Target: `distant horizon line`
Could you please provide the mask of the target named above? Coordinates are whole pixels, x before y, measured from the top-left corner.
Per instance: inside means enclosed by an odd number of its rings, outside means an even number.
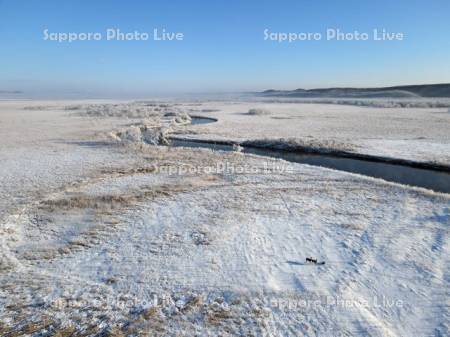
[[[302,87],[296,87],[292,89],[288,89],[284,88],[280,89],[271,88],[262,90],[220,90],[206,91],[202,90],[194,91],[187,91],[173,90],[175,91],[164,90],[152,93],[150,89],[148,94],[131,90],[124,96],[149,96],[192,95],[224,95],[228,94],[232,95],[241,94],[250,94],[272,92],[290,92],[302,90],[307,91],[342,89],[355,89],[359,90],[370,89],[387,89],[406,88],[440,86],[450,86],[450,80],[449,82],[435,83],[406,84],[402,84],[385,86],[324,86],[310,87],[306,86]],[[90,96],[95,97],[116,96],[115,90],[112,90],[103,92],[91,90],[89,91],[73,90],[69,91],[45,90],[44,91],[34,90],[29,91],[17,89],[8,89],[4,90],[0,90],[0,95],[11,95],[15,96],[30,95],[34,97],[37,96],[69,96]],[[122,95],[125,92],[121,91]]]

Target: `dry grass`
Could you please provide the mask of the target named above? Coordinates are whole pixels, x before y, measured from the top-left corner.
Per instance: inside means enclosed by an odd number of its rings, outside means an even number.
[[[0,325],[0,336],[15,337],[26,335],[47,335],[63,337],[76,336],[109,336],[113,337],[132,336],[167,336],[175,326],[177,331],[184,331],[188,334],[195,327],[201,326],[216,335],[235,335],[244,329],[249,332],[253,331],[264,325],[270,318],[266,310],[259,306],[251,306],[248,298],[238,297],[239,301],[235,300],[232,305],[226,307],[224,298],[218,298],[208,303],[204,303],[204,300],[208,301],[206,295],[192,295],[183,307],[176,311],[167,312],[165,306],[155,306],[144,310],[138,313],[132,313],[126,310],[120,314],[122,318],[118,321],[114,322],[113,316],[119,313],[104,312],[102,306],[87,306],[78,311],[67,311],[66,315],[74,323],[62,325],[61,321],[49,318],[49,315],[32,318],[22,310],[21,314],[17,314],[12,326]],[[32,308],[25,305],[25,311]],[[100,322],[106,323],[102,326],[98,325]]]
[[[100,173],[107,176],[125,176],[139,174],[148,174],[153,173],[157,170],[155,166],[145,166],[147,167],[142,167],[127,169],[128,168],[106,169],[101,169]]]
[[[185,305],[181,310],[182,313],[185,313],[192,310],[196,308],[199,309],[203,304],[203,298],[200,296],[194,296],[187,301]]]
[[[57,199],[50,199],[42,201],[39,207],[40,210],[52,213],[53,212],[64,210],[88,209],[99,210],[105,210],[103,211],[122,209],[136,204],[143,201],[153,200],[157,198],[165,197],[169,197],[182,192],[189,191],[192,186],[180,184],[163,184],[165,185],[153,186],[142,186],[139,190],[131,191],[126,194],[114,194],[90,195],[82,193],[75,195],[70,195]]]
[[[229,320],[233,318],[233,317],[230,311],[225,310],[221,309],[222,310],[218,310],[210,311],[207,317],[207,321],[209,324],[216,325],[222,324],[224,320]]]
[[[41,331],[46,330],[50,328],[54,325],[53,321],[45,317],[44,319],[36,321],[23,323],[21,322],[13,327],[0,326],[0,335],[4,337],[17,337],[27,335],[32,335]]]
[[[76,332],[77,332],[76,328],[73,326],[69,326],[67,327],[63,327],[59,329],[58,329],[54,332],[53,336],[58,337],[69,337],[76,336]]]

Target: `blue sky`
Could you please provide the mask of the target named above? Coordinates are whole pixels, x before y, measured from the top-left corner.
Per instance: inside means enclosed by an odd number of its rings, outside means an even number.
[[[450,82],[450,1],[444,0],[313,1],[309,0],[279,1],[213,1],[90,1],[82,0],[50,1],[0,0],[0,90],[22,90],[26,92],[112,94],[124,93],[140,95],[164,93],[257,90],[272,88],[286,89],[337,86],[379,86],[416,83],[435,83]],[[43,40],[44,29],[54,32],[100,32],[105,35],[106,28],[117,28],[125,32],[137,30],[152,33],[154,28],[184,33],[184,41],[81,41],[61,43]],[[264,29],[274,32],[325,32],[327,28],[337,28],[346,32],[358,31],[371,33],[374,28],[405,33],[403,41],[319,41],[284,42],[264,41]]]

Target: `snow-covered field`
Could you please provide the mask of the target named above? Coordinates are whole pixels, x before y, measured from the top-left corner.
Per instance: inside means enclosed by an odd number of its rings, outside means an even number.
[[[164,146],[170,136],[207,139],[248,140],[291,138],[300,142],[362,153],[450,164],[449,113],[441,109],[389,109],[326,105],[209,102],[183,103],[72,101],[0,101],[0,243],[0,336],[445,336],[449,334],[450,196],[347,173],[238,153]],[[218,118],[214,124],[189,125],[189,114]],[[305,263],[305,257],[312,257],[325,264]]]

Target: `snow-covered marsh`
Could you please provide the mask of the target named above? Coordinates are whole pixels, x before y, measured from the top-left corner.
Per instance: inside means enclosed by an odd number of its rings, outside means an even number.
[[[199,127],[192,127],[187,129],[185,138],[218,141],[228,140],[234,142],[262,142],[280,145],[284,142],[287,147],[296,143],[326,150],[353,152],[358,154],[406,160],[425,163],[432,163],[450,166],[450,116],[447,112],[447,108],[388,108],[349,106],[326,104],[309,104],[294,102],[288,103],[257,101],[241,102],[205,102],[203,106],[207,109],[219,109],[220,111],[205,113],[205,116],[217,118],[219,122]],[[252,116],[245,113],[251,109],[263,109],[271,111],[271,115]]]
[[[288,114],[289,107],[271,107],[272,115],[255,117],[241,114],[254,107],[254,103],[199,103],[198,109],[209,110],[205,115],[219,119],[216,123],[191,126],[176,122],[168,109],[176,108],[180,114],[193,106],[168,103],[153,115],[115,114],[83,116],[83,109],[66,109],[65,106],[84,106],[109,102],[0,102],[0,126],[4,141],[1,146],[0,181],[0,335],[67,336],[73,335],[150,336],[299,336],[332,335],[385,336],[448,335],[448,295],[450,196],[361,176],[305,165],[295,164],[242,153],[158,146],[142,135],[142,130],[164,130],[168,136],[260,139],[258,132],[293,133],[295,129],[276,124],[286,117],[301,116],[303,106]],[[317,139],[321,141],[318,124],[322,120],[324,140],[342,141],[343,125],[335,113],[315,111],[321,116],[304,115]],[[438,123],[422,120],[420,112],[413,112],[425,127],[435,127],[435,141],[447,146]],[[367,125],[360,135],[354,130],[346,143],[356,146],[366,137]],[[224,164],[257,168],[249,171],[214,170]],[[405,126],[388,137],[401,137],[402,132],[419,133],[414,127]],[[130,129],[139,128],[141,137],[121,137]],[[317,258],[323,265],[306,264],[305,257]],[[267,170],[273,163],[285,166],[284,170]],[[297,137],[306,126],[297,122]],[[210,169],[183,170],[179,167],[201,167]],[[25,106],[47,106],[43,109],[24,109]],[[354,118],[340,111],[347,122]],[[324,116],[335,116],[331,125]],[[373,124],[376,133],[383,126]],[[327,130],[333,124],[338,130]]]

